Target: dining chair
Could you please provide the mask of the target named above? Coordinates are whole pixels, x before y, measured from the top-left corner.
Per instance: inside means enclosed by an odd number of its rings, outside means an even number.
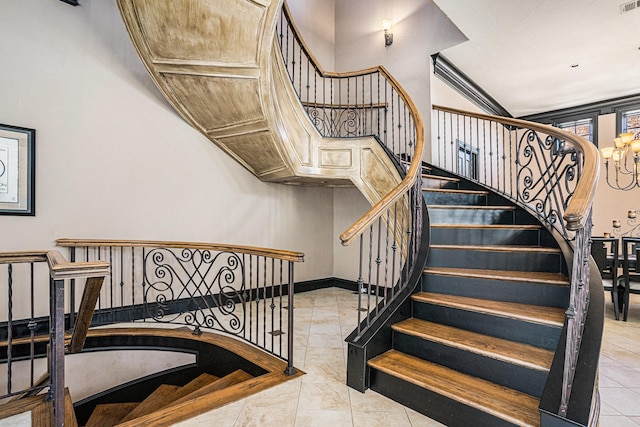
[[[622,247],[624,290],[624,305],[623,320],[626,321],[628,316],[629,302],[629,298],[631,291],[630,283],[632,279],[635,280],[640,279],[640,270],[638,260],[640,257],[640,237],[622,237]]]
[[[591,254],[597,265],[603,279],[611,279],[611,298],[613,303],[615,319],[619,321],[619,313],[623,310],[624,296],[624,286],[619,282],[618,272],[620,256],[619,255],[619,239],[612,237],[592,237]]]

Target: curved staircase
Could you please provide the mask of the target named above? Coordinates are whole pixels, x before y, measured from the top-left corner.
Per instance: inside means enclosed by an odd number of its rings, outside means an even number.
[[[371,388],[450,426],[509,425],[536,426],[540,424],[539,403],[562,330],[569,301],[569,283],[564,255],[550,233],[529,213],[486,189],[451,174],[433,171],[424,177],[424,195],[431,219],[431,249],[420,290],[412,296],[412,317],[392,325],[393,348],[369,361]]]
[[[221,0],[214,2],[187,0],[164,2],[149,0],[117,0],[123,19],[139,55],[160,91],[184,119],[262,181],[299,185],[344,186],[355,185],[373,205],[402,181],[393,164],[377,139],[369,134],[348,138],[323,137],[312,123],[292,84],[275,32],[284,0]],[[349,102],[332,93],[323,105],[324,109],[344,109]],[[295,64],[298,58],[289,58]]]

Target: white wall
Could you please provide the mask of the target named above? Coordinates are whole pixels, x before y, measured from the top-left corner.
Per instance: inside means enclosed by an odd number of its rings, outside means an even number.
[[[344,0],[335,2],[335,71],[352,71],[382,65],[393,75],[404,88],[412,99],[421,113],[425,128],[425,161],[430,159],[431,88],[430,55],[460,42],[466,38],[459,31],[431,0]],[[360,217],[368,206],[361,195],[355,190],[335,190],[335,256],[334,261],[336,276],[353,280],[357,279],[357,272],[349,267],[357,264],[357,247],[344,248],[336,237]],[[391,46],[385,48],[383,32],[379,25],[382,19],[390,19],[393,23],[392,31],[395,40]]]
[[[164,100],[149,78],[130,41],[114,1],[83,1],[81,6],[75,8],[54,0],[39,1],[3,0],[0,4],[0,56],[3,60],[0,75],[0,123],[37,129],[36,217],[0,216],[0,251],[54,248],[54,240],[59,237],[198,241],[243,244],[301,251],[305,253],[305,263],[296,267],[296,281],[328,277],[333,275],[333,190],[323,188],[301,188],[262,183],[181,119]]]
[[[431,55],[466,39],[443,12],[430,0],[350,0],[336,2],[336,57],[335,62],[337,71],[350,71],[382,65],[397,79],[413,100],[422,116],[425,128],[426,145],[429,145],[431,110],[431,74],[430,69]],[[392,33],[395,40],[391,46],[385,48],[383,32],[379,25],[384,18],[393,21]],[[425,151],[425,160],[430,159],[430,149]]]
[[[326,71],[330,71],[334,70],[335,26],[335,0],[288,0],[287,2],[295,23],[298,28],[302,33],[302,37],[321,67]]]

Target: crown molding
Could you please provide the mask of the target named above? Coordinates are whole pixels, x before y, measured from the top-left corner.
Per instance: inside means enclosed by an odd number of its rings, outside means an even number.
[[[478,106],[487,113],[500,116],[513,117],[509,112],[492,97],[472,80],[448,60],[441,54],[441,53],[437,53],[432,56],[434,68],[434,74],[466,98],[470,101]]]

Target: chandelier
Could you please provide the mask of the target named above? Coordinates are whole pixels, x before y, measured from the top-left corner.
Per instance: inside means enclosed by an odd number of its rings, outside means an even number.
[[[640,172],[639,168],[640,154],[640,133],[627,132],[614,139],[615,147],[608,147],[600,149],[605,160],[606,181],[609,186],[615,189],[627,191],[635,187],[640,187]],[[613,161],[613,173],[615,181],[612,183],[612,177],[610,177],[609,161]]]

